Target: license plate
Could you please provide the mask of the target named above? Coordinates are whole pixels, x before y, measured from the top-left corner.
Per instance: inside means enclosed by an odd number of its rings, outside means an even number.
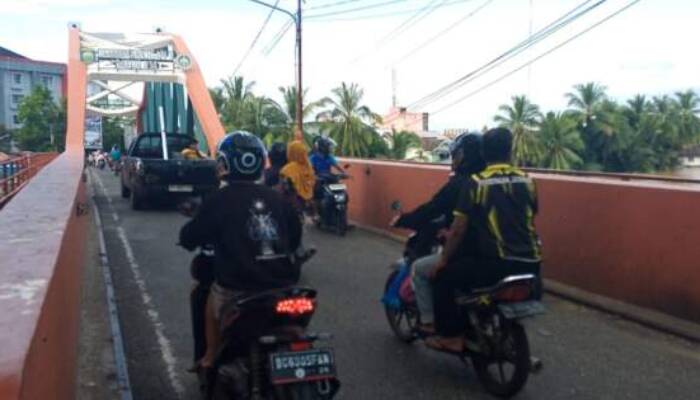
[[[270,355],[270,376],[273,384],[283,384],[306,381],[312,381],[335,377],[336,372],[333,353],[331,349],[315,349],[307,351],[274,353]]]
[[[329,185],[328,186],[331,191],[333,191],[346,190],[347,188],[346,184],[331,184]]]
[[[192,192],[193,190],[193,186],[191,185],[169,185],[167,189],[171,192]]]

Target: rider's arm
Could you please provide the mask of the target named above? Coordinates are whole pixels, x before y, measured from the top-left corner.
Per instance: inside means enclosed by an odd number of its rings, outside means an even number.
[[[475,182],[470,180],[461,191],[457,205],[454,211],[454,219],[439,261],[433,269],[431,274],[433,276],[446,266],[457,252],[459,248],[463,243],[464,237],[468,227],[468,215],[473,210],[475,199],[475,193],[476,189]]]
[[[196,247],[208,244],[213,244],[218,236],[220,216],[220,210],[217,210],[217,201],[214,199],[207,199],[203,205],[199,207],[197,215],[184,226],[182,228],[180,232],[179,242],[181,246],[190,251],[194,250]]]
[[[284,211],[287,222],[289,229],[289,241],[290,249],[293,251],[297,249],[300,246],[302,238],[302,227],[301,222],[299,216],[297,212],[292,205],[288,202],[284,202]]]
[[[453,177],[435,194],[431,200],[415,209],[411,212],[402,215],[395,224],[395,226],[401,228],[416,229],[439,217],[448,213],[454,210],[456,202],[462,188],[465,184],[465,180]]]

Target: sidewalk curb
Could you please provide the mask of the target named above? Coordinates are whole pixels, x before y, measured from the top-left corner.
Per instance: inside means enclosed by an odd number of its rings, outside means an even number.
[[[617,315],[653,329],[678,336],[696,342],[700,342],[700,324],[678,318],[661,312],[638,306],[608,297],[583,290],[560,282],[545,278],[543,279],[545,291],[553,295],[611,314]],[[362,230],[402,243],[406,243],[406,237],[378,228],[364,225],[353,221],[353,225]]]
[[[624,318],[654,329],[682,337],[691,341],[700,342],[700,324],[678,318],[656,311],[590,292],[546,278],[544,284],[545,291],[554,295],[612,314],[618,315]]]

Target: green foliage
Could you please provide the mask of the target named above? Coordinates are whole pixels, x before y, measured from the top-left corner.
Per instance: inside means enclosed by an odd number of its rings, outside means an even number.
[[[0,124],[0,152],[8,152],[11,150],[11,146],[12,132],[8,129],[2,124]]]
[[[124,134],[124,124],[126,123],[123,118],[115,117],[102,117],[103,148],[103,150],[107,151],[111,150],[114,145],[118,146],[123,152],[125,151]]]
[[[412,132],[404,131],[396,131],[392,129],[392,132],[384,134],[384,138],[388,143],[388,156],[393,159],[401,160],[405,159],[408,150],[414,148],[421,148],[421,141],[419,136]]]
[[[330,132],[330,136],[338,143],[338,150],[341,155],[352,157],[376,157],[378,149],[382,150],[381,138],[373,125],[381,121],[381,117],[366,106],[361,104],[364,92],[356,83],[348,84],[344,83],[332,90],[332,96],[321,101],[330,108],[318,114],[316,119],[322,122],[324,127]]]
[[[512,105],[502,105],[495,120],[503,126],[510,128],[514,134],[514,160],[521,165],[538,165],[542,167],[556,169],[579,169],[618,172],[650,172],[671,170],[679,165],[679,154],[686,147],[700,144],[700,97],[693,91],[676,92],[673,96],[652,97],[650,101],[645,95],[637,95],[621,105],[607,97],[605,86],[595,83],[578,84],[566,96],[570,108],[563,113],[548,113],[543,119],[537,106],[531,103],[523,96],[512,97]]]
[[[516,165],[527,166],[533,166],[537,164],[541,158],[541,152],[540,144],[535,135],[537,126],[541,119],[541,114],[538,106],[533,104],[525,95],[511,97],[513,105],[503,105],[499,107],[500,114],[493,118],[501,126],[510,129],[513,134],[513,161]]]
[[[25,97],[19,106],[17,115],[22,127],[15,132],[14,137],[20,149],[32,151],[63,151],[65,144],[66,112],[64,99],[57,105],[50,91],[42,86],[38,85],[33,87],[29,96]]]

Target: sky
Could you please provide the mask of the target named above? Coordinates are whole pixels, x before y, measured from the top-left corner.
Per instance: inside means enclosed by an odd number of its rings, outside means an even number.
[[[576,84],[592,81],[605,85],[610,96],[622,102],[637,93],[652,95],[671,94],[680,90],[699,89],[700,53],[695,49],[700,33],[700,0],[643,0],[626,11],[532,64],[502,79],[507,74],[630,3],[632,0],[609,0],[551,36],[473,80],[441,100],[415,107],[414,102],[484,65],[584,1],[580,0],[305,0],[303,43],[304,86],[310,88],[309,100],[323,98],[342,82],[357,82],[364,91],[363,103],[381,115],[391,107],[394,88],[399,105],[411,106],[410,111],[430,112],[430,130],[461,128],[476,129],[493,124],[493,115],[514,95],[526,94],[545,111],[562,111],[567,105],[564,95]],[[247,0],[0,0],[0,45],[34,59],[67,62],[68,22],[79,22],[85,32],[153,32],[156,26],[183,36],[202,69],[209,87],[233,73],[270,10]],[[255,81],[254,92],[282,101],[278,88],[294,84],[294,35],[291,29],[267,56],[262,52],[290,17],[275,11],[255,47],[238,72],[248,81]],[[433,4],[442,6],[420,20],[405,24],[417,11]],[[296,0],[279,0],[279,7],[294,9]],[[399,34],[388,35],[403,24],[407,26]],[[467,95],[471,96],[449,108],[444,107]],[[357,11],[324,15],[365,7]],[[397,83],[392,86],[392,69]],[[444,34],[423,45],[446,29]]]

